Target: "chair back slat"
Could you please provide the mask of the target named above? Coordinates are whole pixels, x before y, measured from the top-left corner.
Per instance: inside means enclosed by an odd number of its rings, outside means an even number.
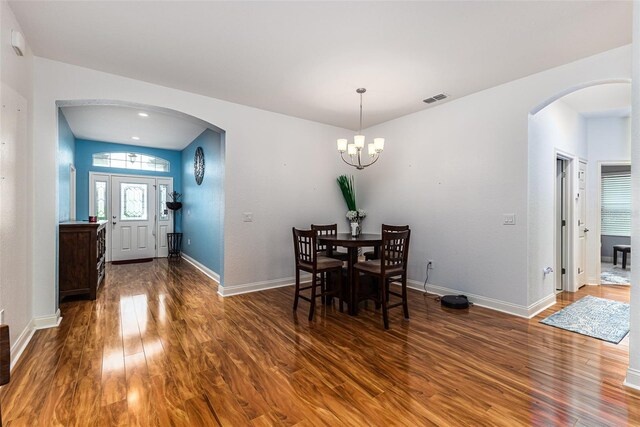
[[[404,270],[406,268],[408,257],[408,250],[410,235],[410,230],[398,231],[394,231],[384,230],[382,234],[382,242],[381,265],[383,273],[388,270],[400,267]]]
[[[301,230],[294,227],[293,232],[294,249],[296,261],[297,264],[301,262],[311,264],[315,267],[317,261],[316,240],[316,231],[312,230]]]
[[[317,237],[328,236],[337,236],[337,224],[321,225],[316,225],[312,224],[310,229],[316,231]],[[317,251],[321,252],[327,250],[327,245],[317,242]],[[333,249],[337,249],[334,246]]]
[[[382,232],[386,231],[395,232],[405,231],[410,229],[408,225],[394,225],[382,224]]]

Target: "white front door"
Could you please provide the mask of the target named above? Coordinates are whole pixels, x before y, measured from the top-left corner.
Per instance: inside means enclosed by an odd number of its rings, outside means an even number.
[[[588,230],[586,222],[587,207],[586,200],[586,163],[580,160],[579,164],[578,177],[579,191],[577,208],[578,214],[577,224],[578,228],[577,268],[577,279],[576,277],[577,286],[580,287],[586,283],[587,235]]]
[[[156,191],[154,178],[147,178],[112,176],[111,223],[112,233],[112,261],[122,261],[151,258],[156,257]]]

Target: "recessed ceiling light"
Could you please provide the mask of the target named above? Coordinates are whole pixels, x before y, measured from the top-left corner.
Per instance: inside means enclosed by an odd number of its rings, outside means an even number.
[[[131,139],[135,140],[139,140],[141,139],[137,136],[132,136]]]
[[[140,112],[137,114],[141,117],[148,117],[149,115],[147,113],[143,112]]]

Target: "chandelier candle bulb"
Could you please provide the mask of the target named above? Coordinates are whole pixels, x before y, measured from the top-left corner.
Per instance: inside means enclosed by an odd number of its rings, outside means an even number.
[[[364,147],[365,143],[365,136],[363,135],[355,135],[354,139],[355,147],[359,149],[365,148]]]
[[[369,156],[374,157],[377,151],[374,143],[369,143],[368,146],[368,152]]]
[[[355,145],[353,144],[349,144],[348,147],[348,153],[350,156],[354,156],[357,154],[357,150]]]
[[[337,142],[337,147],[339,152],[343,153],[348,150],[347,149],[348,140],[346,139],[338,139]]]
[[[376,151],[377,152],[382,152],[384,149],[384,138],[374,138],[374,143]]]

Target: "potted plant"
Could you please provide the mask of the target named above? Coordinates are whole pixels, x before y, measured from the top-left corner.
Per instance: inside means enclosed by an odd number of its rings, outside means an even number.
[[[349,176],[345,175],[341,175],[336,179],[341,190],[346,203],[348,210],[345,217],[350,221],[352,236],[357,237],[361,231],[361,222],[366,216],[366,211],[362,209],[357,209],[356,202],[355,184],[353,175]]]
[[[166,204],[167,208],[173,211],[173,233],[167,233],[168,253],[168,257],[170,258],[174,257],[179,258],[181,253],[182,233],[176,233],[176,220],[177,212],[181,209],[183,205],[181,201],[183,195],[175,190],[168,194],[171,201],[167,201]]]

